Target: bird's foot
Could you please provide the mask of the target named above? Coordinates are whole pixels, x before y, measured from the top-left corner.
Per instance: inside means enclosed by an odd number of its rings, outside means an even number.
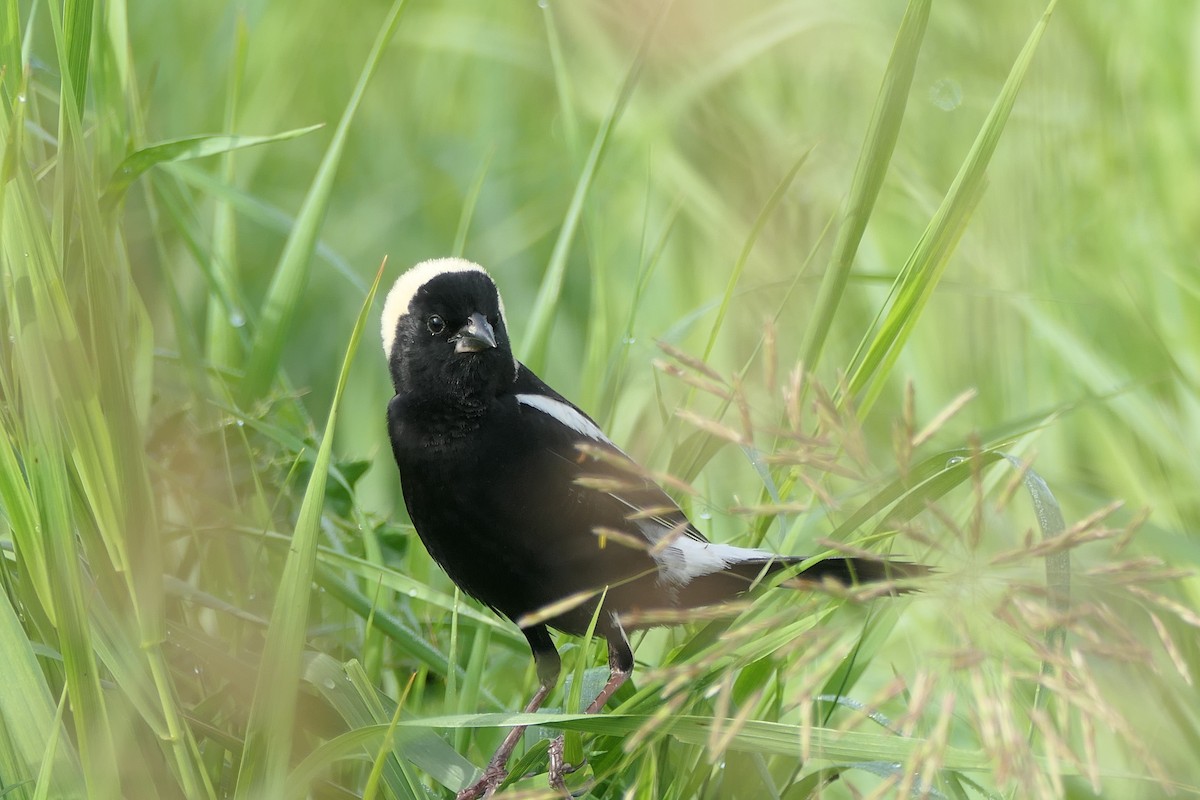
[[[556,790],[565,798],[571,798],[575,796],[566,783],[565,776],[577,771],[583,765],[573,765],[565,763],[564,752],[565,741],[564,735],[562,733],[550,742],[548,750],[549,767],[548,772],[550,786]]]
[[[507,769],[505,765],[492,763],[485,770],[483,775],[479,780],[456,795],[456,800],[480,800],[480,798],[490,798],[507,776]]]
[[[548,774],[550,786],[566,798],[572,797],[570,791],[566,785],[564,777],[566,770],[566,766],[564,762],[564,736],[561,734],[550,742],[548,749],[548,757],[549,763]]]

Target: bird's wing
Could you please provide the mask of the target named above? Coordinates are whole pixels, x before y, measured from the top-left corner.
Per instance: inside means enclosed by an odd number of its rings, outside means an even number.
[[[548,443],[578,486],[592,498],[598,493],[604,496],[606,508],[619,510],[619,516],[609,513],[598,515],[621,523],[616,530],[631,537],[635,546],[640,542],[656,562],[661,580],[669,585],[685,585],[696,577],[722,571],[737,563],[761,563],[778,558],[768,551],[710,543],[690,522],[674,500],[608,438],[591,418],[548,386],[522,365],[519,369],[515,391],[519,406],[534,415],[528,422],[537,426],[542,440]]]
[[[565,461],[569,461],[579,485],[602,491],[625,509],[627,517],[648,541],[651,546],[661,543],[664,536],[682,537],[703,543],[709,542],[690,522],[674,500],[637,464],[607,437],[592,418],[549,386],[522,364],[519,368],[514,391],[521,406],[538,411],[558,424],[559,436],[547,436],[547,441],[553,441]]]

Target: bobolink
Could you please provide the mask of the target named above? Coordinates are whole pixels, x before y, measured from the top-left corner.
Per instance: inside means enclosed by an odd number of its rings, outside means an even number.
[[[597,634],[608,640],[610,680],[586,711],[598,712],[631,673],[635,660],[621,619],[628,611],[691,608],[729,600],[769,573],[801,563],[805,558],[709,542],[689,521],[674,501],[611,442],[589,416],[556,392],[514,357],[502,302],[495,284],[484,268],[465,260],[449,258],[422,262],[399,277],[386,299],[381,334],[396,394],[387,406],[388,429],[410,518],[429,553],[461,589],[513,622],[552,606],[549,618],[522,627],[535,659],[540,686],[525,710],[531,713],[541,705],[557,681],[561,663],[547,628],[583,636],[595,617]],[[830,558],[808,567],[801,580],[860,582],[913,575],[913,565],[849,558]],[[506,775],[506,763],[523,730],[514,727],[491,760],[482,778],[458,796],[471,799],[493,791]],[[552,749],[550,782],[562,789],[561,751]],[[643,546],[604,545],[604,533],[614,531]]]

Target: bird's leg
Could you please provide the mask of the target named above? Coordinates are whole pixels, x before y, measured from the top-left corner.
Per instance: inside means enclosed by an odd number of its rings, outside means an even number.
[[[591,714],[599,712],[611,697],[629,678],[633,669],[633,652],[622,630],[619,639],[609,639],[609,658],[610,676],[606,684],[586,709],[584,713]]]
[[[560,734],[551,741],[548,748],[548,774],[550,786],[559,792],[563,797],[568,798],[573,796],[570,790],[565,783],[564,776],[568,770],[564,756],[564,750],[565,744],[564,735]],[[571,772],[576,768],[570,767]]]
[[[584,713],[593,714],[601,711],[609,699],[630,677],[634,664],[633,652],[625,633],[615,614],[612,614],[612,628],[607,632],[608,642],[610,676],[606,684],[586,709]],[[569,797],[569,792],[565,784],[564,775],[574,771],[582,765],[565,765],[563,757],[564,738],[561,733],[550,745],[549,774],[550,785]]]
[[[536,626],[523,630],[531,646],[539,678],[540,686],[524,709],[525,714],[533,713],[539,709],[556,684],[560,670],[560,659],[545,626]],[[519,725],[512,728],[492,757],[479,780],[457,794],[456,800],[476,800],[492,796],[507,775],[507,763],[513,751],[520,740],[527,726]]]

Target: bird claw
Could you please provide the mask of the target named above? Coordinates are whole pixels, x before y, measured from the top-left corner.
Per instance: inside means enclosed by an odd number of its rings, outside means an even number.
[[[549,769],[549,784],[565,798],[571,798],[575,796],[566,784],[565,776],[577,771],[581,765],[566,764],[564,760],[565,737],[561,734],[550,742],[548,749]],[[485,800],[493,795],[507,776],[508,772],[506,766],[493,763],[488,765],[480,779],[470,786],[457,793],[456,800]]]
[[[548,776],[550,786],[567,798],[572,796],[565,783],[564,776],[566,769],[564,762],[564,736],[560,735],[551,741],[548,748]]]
[[[473,784],[457,793],[456,800],[478,800],[491,797],[507,775],[507,768],[503,765],[489,764],[481,778]]]
[[[564,760],[564,735],[561,734],[551,741],[548,750],[549,767],[548,772],[550,786],[556,790],[565,798],[574,798],[574,794],[566,784],[565,775],[571,774],[580,769],[583,765],[576,765],[566,764]]]

